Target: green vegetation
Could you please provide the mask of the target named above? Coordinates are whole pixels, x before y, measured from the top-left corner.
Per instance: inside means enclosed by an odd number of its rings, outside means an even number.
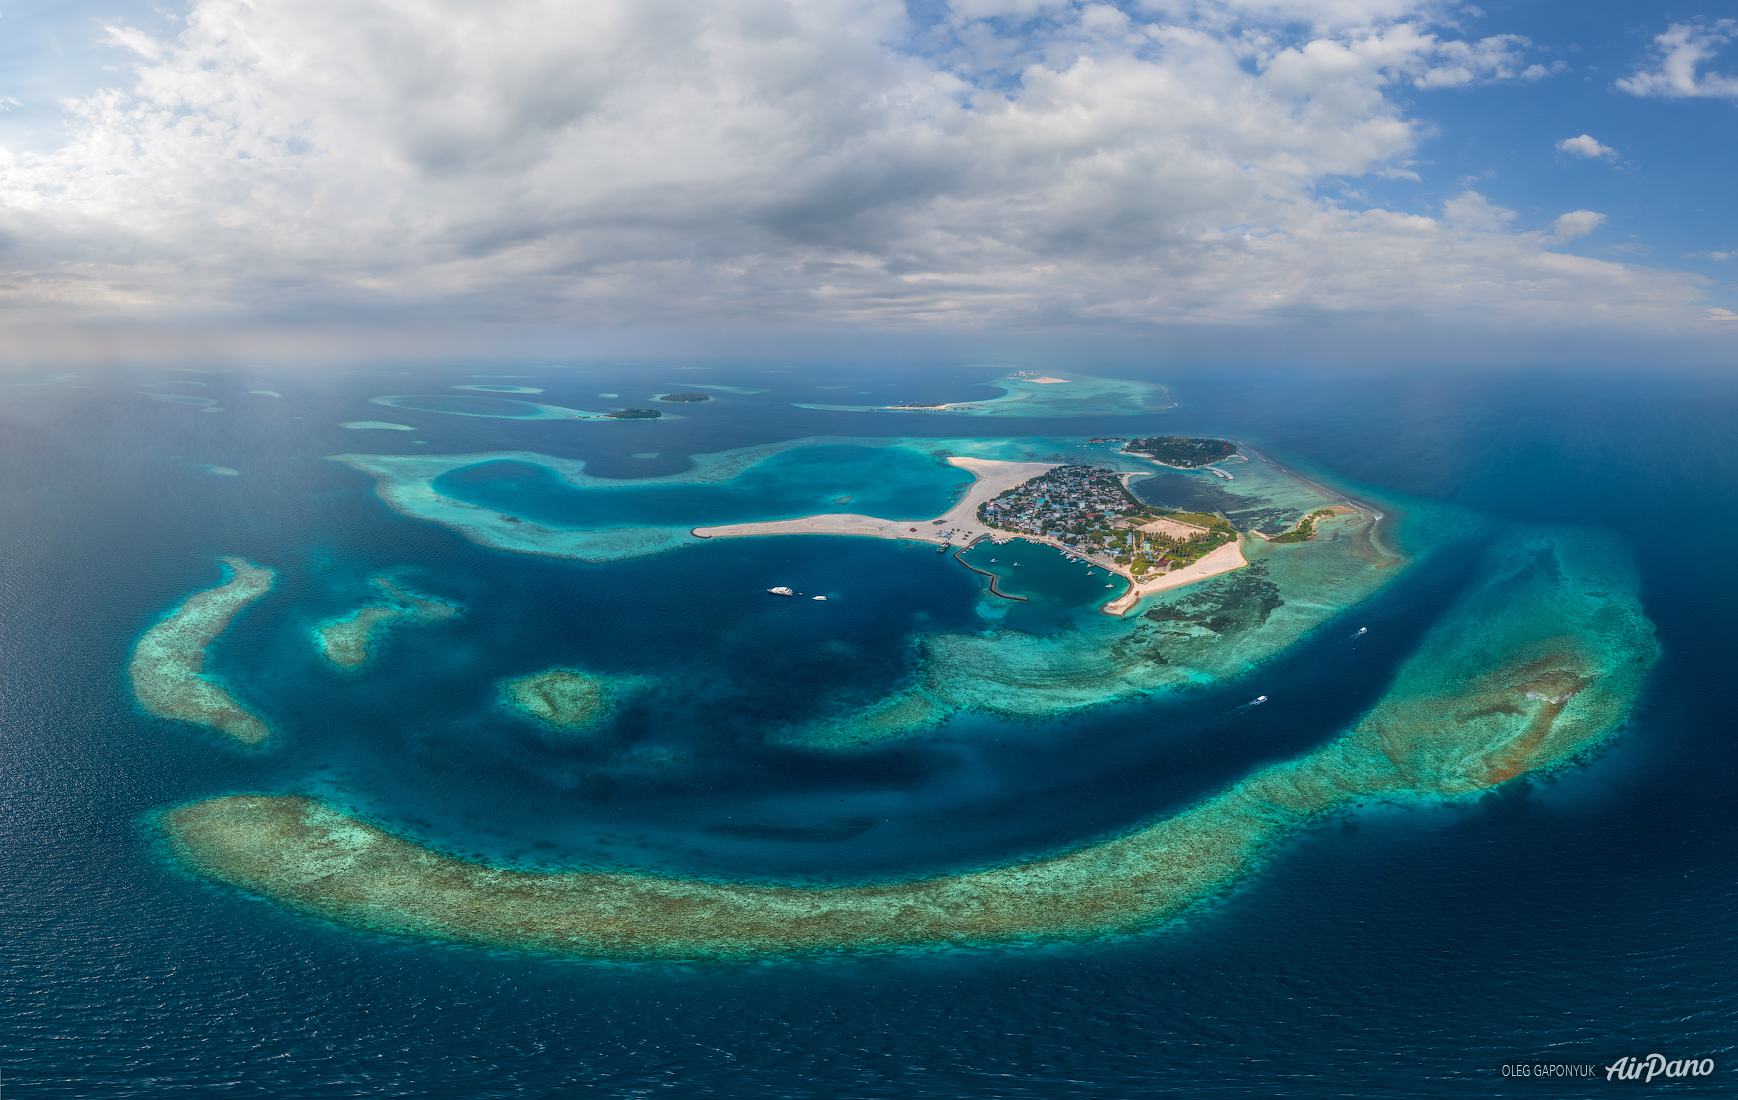
[[[712,399],[709,395],[701,393],[678,393],[662,395],[658,400],[668,402],[698,403],[708,401]]]
[[[657,410],[641,408],[628,408],[605,414],[607,417],[619,419],[652,419],[659,418],[663,415]]]
[[[1115,472],[1082,464],[1056,468],[1002,494],[980,507],[977,517],[986,527],[1054,538],[1079,554],[1106,554],[1137,577],[1160,568],[1187,565],[1237,538],[1236,530],[1225,517],[1209,513],[1183,512],[1150,505],[1133,496]],[[1169,533],[1137,529],[1155,518],[1170,519],[1199,531],[1180,527]]]
[[[1197,468],[1231,457],[1237,453],[1237,444],[1226,440],[1162,436],[1130,441],[1124,449],[1128,453],[1144,455],[1170,466],[1188,468]]]
[[[1161,518],[1203,529],[1200,534],[1174,535],[1161,532],[1134,532],[1141,538],[1141,549],[1150,562],[1172,568],[1191,564],[1216,549],[1236,540],[1237,532],[1228,520],[1217,514],[1179,511],[1154,508],[1153,512]]]
[[[1292,543],[1308,541],[1314,537],[1314,527],[1317,520],[1329,517],[1333,514],[1332,509],[1322,509],[1304,516],[1295,530],[1273,537],[1268,541],[1276,543]]]

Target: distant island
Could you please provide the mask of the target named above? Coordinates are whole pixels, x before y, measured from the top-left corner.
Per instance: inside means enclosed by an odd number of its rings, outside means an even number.
[[[712,399],[709,395],[701,393],[676,393],[664,395],[656,399],[666,402],[675,402],[696,403],[709,401]]]
[[[662,416],[660,411],[642,408],[626,408],[605,414],[606,417],[618,419],[654,419]]]
[[[1149,457],[1165,465],[1183,468],[1198,468],[1232,457],[1238,453],[1237,444],[1226,440],[1169,436],[1131,440],[1124,448],[1125,452]]]

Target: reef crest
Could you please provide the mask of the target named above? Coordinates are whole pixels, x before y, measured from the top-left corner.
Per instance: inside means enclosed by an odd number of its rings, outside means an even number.
[[[157,718],[190,722],[218,730],[250,746],[262,742],[271,732],[268,726],[234,699],[227,689],[202,672],[211,643],[228,627],[234,616],[272,589],[276,571],[236,556],[219,559],[229,578],[223,585],[192,594],[138,640],[127,668],[133,692],[141,707]]]
[[[630,872],[527,872],[455,859],[303,796],[236,795],[175,807],[160,819],[173,852],[211,878],[320,917],[365,929],[569,956],[648,958],[741,957],[1074,938],[1130,931],[1168,919],[1248,873],[1276,840],[1313,817],[1372,798],[1461,796],[1574,759],[1614,731],[1639,690],[1656,648],[1626,555],[1600,534],[1555,530],[1519,537],[1488,548],[1486,579],[1462,596],[1424,640],[1385,695],[1351,730],[1319,751],[1261,771],[1184,811],[1116,839],[1029,862],[919,881],[822,888],[684,880]]]
[[[372,658],[372,647],[379,634],[391,627],[440,621],[456,616],[462,609],[457,605],[436,599],[417,596],[396,585],[387,576],[375,576],[371,581],[391,602],[367,605],[350,614],[317,626],[314,631],[317,647],[326,659],[341,668],[352,669],[366,664]]]

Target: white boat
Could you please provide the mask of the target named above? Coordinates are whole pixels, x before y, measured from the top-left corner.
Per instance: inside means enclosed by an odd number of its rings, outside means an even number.
[[[796,595],[791,588],[783,586],[779,586],[765,590],[770,594],[788,597]]]
[[[1267,701],[1268,697],[1264,695],[1257,697],[1252,703],[1251,705],[1255,705],[1263,703]]]
[[[828,598],[823,595],[818,595],[812,598],[812,600],[825,602]]]
[[[1106,584],[1105,587],[1108,588],[1113,588],[1115,584]]]

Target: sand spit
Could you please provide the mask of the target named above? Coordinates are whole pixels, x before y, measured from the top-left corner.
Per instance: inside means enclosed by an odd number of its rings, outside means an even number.
[[[979,507],[990,499],[1056,467],[1056,463],[1015,462],[951,456],[945,461],[973,473],[976,480],[964,496],[939,518],[892,520],[856,514],[824,514],[785,520],[694,528],[692,534],[701,538],[802,534],[853,535],[943,543],[952,541],[941,537],[942,532],[957,531],[983,532],[989,530],[976,518]]]
[[[275,571],[235,557],[220,558],[230,579],[220,586],[193,594],[143,635],[136,644],[128,669],[134,696],[145,711],[158,718],[190,722],[224,732],[245,744],[259,744],[271,734],[265,723],[238,703],[227,690],[202,672],[210,645],[229,625],[234,616],[270,590],[275,579]]]
[[[1019,539],[1050,546],[1071,554],[1076,552],[1059,540],[1048,536],[1006,531],[984,525],[976,518],[980,506],[995,497],[1057,467],[1057,463],[1016,462],[952,456],[946,461],[973,473],[977,479],[965,496],[938,519],[891,520],[857,514],[823,514],[787,520],[694,528],[692,534],[702,538],[803,534],[854,535],[961,545],[980,535]],[[1248,565],[1237,542],[1210,552],[1198,561],[1136,586],[1134,577],[1102,555],[1092,555],[1093,564],[1119,574],[1131,582],[1131,590],[1100,610],[1119,616],[1134,606],[1141,597],[1203,580]],[[967,537],[954,540],[943,535],[966,531]],[[1175,528],[1189,525],[1171,523]]]

